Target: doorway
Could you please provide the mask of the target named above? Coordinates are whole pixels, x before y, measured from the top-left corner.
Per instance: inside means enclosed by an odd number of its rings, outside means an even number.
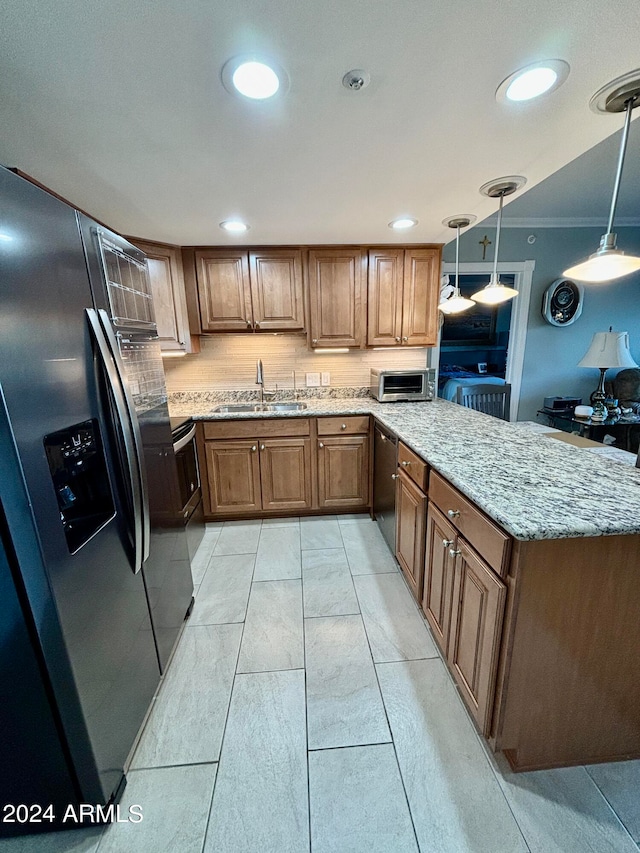
[[[498,271],[502,282],[518,290],[518,297],[492,309],[480,305],[460,315],[443,316],[437,345],[429,354],[428,365],[437,371],[438,395],[450,398],[462,380],[481,382],[485,380],[500,384],[503,380],[511,385],[510,421],[517,420],[532,279],[535,261],[527,261],[516,264],[499,264]],[[492,263],[460,264],[460,288],[464,296],[469,296],[487,283],[492,270]],[[453,276],[455,269],[454,264],[443,264],[443,274]]]

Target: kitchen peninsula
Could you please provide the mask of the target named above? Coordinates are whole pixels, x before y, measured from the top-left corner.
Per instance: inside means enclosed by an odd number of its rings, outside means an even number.
[[[442,537],[444,556],[433,553],[433,536],[427,544],[424,591],[420,603],[469,712],[493,749],[503,751],[514,769],[523,770],[640,757],[640,666],[636,651],[640,646],[640,471],[532,432],[522,425],[503,422],[446,402],[379,404],[369,398],[307,400],[307,410],[295,413],[214,413],[212,403],[199,403],[195,397],[172,404],[174,414],[189,414],[203,422],[296,418],[315,419],[372,415],[429,466],[427,538],[439,516],[448,516],[453,538]],[[490,563],[485,537],[501,537],[503,563]],[[441,576],[440,611],[427,596],[437,572],[446,564],[449,571]],[[433,628],[436,612],[443,613],[443,635]]]

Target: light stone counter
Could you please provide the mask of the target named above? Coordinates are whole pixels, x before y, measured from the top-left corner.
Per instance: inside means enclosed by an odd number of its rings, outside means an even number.
[[[249,413],[215,414],[211,403],[199,404],[195,394],[192,401],[170,404],[171,415],[190,415],[199,420],[314,416],[371,413],[507,531],[520,540],[530,540],[640,533],[640,469],[613,461],[601,455],[551,439],[523,424],[505,422],[442,400],[420,403],[379,403],[370,398],[306,400],[308,409],[295,413]]]

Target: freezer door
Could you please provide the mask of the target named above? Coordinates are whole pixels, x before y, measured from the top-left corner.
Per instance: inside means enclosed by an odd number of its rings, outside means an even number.
[[[4,446],[18,457],[20,474],[0,477],[0,492],[30,608],[37,610],[34,621],[69,746],[77,765],[93,762],[99,776],[102,800],[106,802],[121,781],[124,764],[156,689],[160,676],[142,576],[132,571],[122,465],[114,444],[114,427],[105,420],[104,382],[85,310],[92,307],[92,297],[75,210],[6,170],[0,170],[0,195],[3,200],[3,232],[10,239],[0,240],[0,384],[4,402]],[[96,423],[103,448],[115,511],[113,517],[72,554],[66,536],[44,438],[86,422]],[[23,526],[25,511],[32,515],[36,533],[25,537]],[[83,745],[74,721],[81,718],[91,745]],[[17,488],[23,485],[27,496],[26,506],[16,501]],[[31,558],[29,550],[37,547],[42,557],[41,569]],[[88,802],[96,801],[96,791],[82,791]],[[59,628],[58,639],[49,628],[52,618]]]

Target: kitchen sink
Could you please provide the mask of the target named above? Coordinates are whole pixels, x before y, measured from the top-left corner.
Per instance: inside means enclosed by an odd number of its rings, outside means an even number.
[[[264,411],[283,412],[291,412],[303,410],[307,408],[307,403],[294,402],[292,403],[276,403],[263,405],[260,410]]]
[[[254,412],[291,412],[303,410],[307,408],[307,403],[294,402],[292,403],[251,404],[228,404],[217,406],[213,411],[217,413],[231,413]]]
[[[217,413],[249,412],[261,411],[262,407],[258,404],[257,405],[251,404],[228,404],[217,406],[213,411]]]

